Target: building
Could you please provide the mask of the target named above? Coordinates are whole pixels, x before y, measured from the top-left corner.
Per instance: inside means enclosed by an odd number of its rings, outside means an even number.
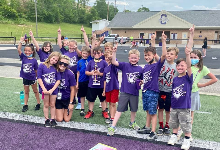
[[[179,11],[167,11],[163,10],[161,11],[139,12],[120,12],[116,14],[116,15],[107,27],[111,29],[112,34],[119,34],[119,36],[129,37],[132,36],[135,38],[139,38],[143,37],[150,40],[151,34],[155,33],[158,40],[161,36],[163,30],[169,39],[177,39],[173,40],[167,41],[168,44],[186,44],[189,36],[189,28],[195,25],[194,44],[202,44],[205,37],[209,40],[214,40],[212,41],[208,41],[208,45],[209,44],[219,43],[219,41],[213,41],[220,39],[220,10],[201,10]]]
[[[107,38],[108,34],[108,33],[110,29],[106,27],[108,26],[110,21],[106,20],[107,19],[104,19],[100,20],[96,20],[89,23],[92,23],[92,33],[96,33],[97,36],[104,36],[104,34]]]

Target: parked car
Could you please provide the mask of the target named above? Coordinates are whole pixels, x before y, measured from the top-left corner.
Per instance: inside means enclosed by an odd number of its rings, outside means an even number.
[[[108,37],[105,37],[103,43],[109,42],[113,42],[118,41],[116,42],[121,43],[121,41],[122,37],[121,36],[120,38],[118,34],[109,34]],[[128,42],[128,37],[123,37],[123,44],[126,44],[124,43]]]

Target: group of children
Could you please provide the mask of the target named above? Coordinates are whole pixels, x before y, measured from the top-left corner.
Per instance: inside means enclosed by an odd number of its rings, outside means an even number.
[[[33,45],[27,45],[24,50],[24,55],[21,50],[21,44],[17,47],[19,55],[22,60],[21,75],[23,81],[25,92],[25,104],[22,111],[27,111],[28,107],[27,103],[29,92],[29,85],[31,85],[35,94],[38,103],[34,109],[39,110],[40,103],[39,93],[43,96],[44,105],[45,127],[56,126],[56,121],[70,121],[72,114],[76,96],[80,99],[81,105],[80,115],[87,119],[94,116],[93,110],[95,101],[98,95],[102,108],[102,115],[105,119],[105,122],[110,124],[107,135],[114,135],[116,129],[116,125],[122,113],[128,110],[129,105],[131,114],[131,120],[129,126],[141,134],[149,134],[148,140],[156,139],[157,135],[170,134],[170,128],[173,132],[167,144],[174,145],[184,131],[185,137],[181,149],[189,149],[190,145],[192,127],[194,111],[200,108],[199,88],[213,84],[217,81],[216,77],[203,65],[203,59],[200,50],[192,50],[194,31],[194,27],[190,28],[190,36],[188,44],[185,49],[186,59],[181,58],[174,62],[178,58],[179,49],[175,47],[166,48],[166,36],[163,31],[162,38],[162,53],[161,57],[157,56],[155,45],[155,35],[152,35],[151,42],[151,46],[144,49],[144,57],[147,63],[143,68],[137,64],[140,58],[140,52],[135,49],[129,50],[129,62],[118,62],[116,58],[117,43],[114,48],[112,43],[106,43],[104,55],[101,46],[100,48],[101,41],[97,40],[95,34],[93,34],[92,41],[92,45],[89,44],[84,28],[82,26],[81,30],[83,34],[86,46],[83,46],[81,52],[77,47],[77,42],[65,39],[61,42],[61,30],[58,28],[58,44],[62,55],[58,52],[52,52],[53,50],[51,43],[45,42],[41,50],[30,30],[30,35],[35,45],[38,54],[42,63],[38,66],[36,59],[33,58],[35,54]],[[146,125],[141,129],[135,121],[136,114],[138,110],[139,96],[139,91],[143,85],[142,95],[143,103],[143,110],[146,111]],[[119,91],[118,72],[120,69],[122,73],[122,80],[120,90],[120,96],[118,99]],[[207,75],[212,79],[208,82],[203,84],[199,83],[200,79]],[[85,97],[88,101],[89,110],[85,114]],[[160,126],[156,134],[157,116],[157,110]],[[166,124],[163,123],[163,114],[164,108],[166,113]],[[36,80],[36,76],[39,84],[39,92],[38,94]],[[109,103],[110,117],[107,110],[107,103]],[[51,121],[48,117],[50,105]],[[24,39],[25,38],[21,38],[21,43]]]

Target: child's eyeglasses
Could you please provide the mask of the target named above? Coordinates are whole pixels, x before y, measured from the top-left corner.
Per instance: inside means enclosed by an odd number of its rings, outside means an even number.
[[[66,68],[68,65],[68,64],[63,62],[59,62],[59,65],[64,65]]]
[[[98,52],[94,52],[94,55],[98,54],[98,55],[102,53]]]

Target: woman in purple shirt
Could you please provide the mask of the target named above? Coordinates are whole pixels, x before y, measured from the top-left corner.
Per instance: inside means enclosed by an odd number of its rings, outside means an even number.
[[[61,77],[61,81],[59,86],[58,87],[58,93],[55,106],[56,106],[56,119],[59,123],[60,122],[64,120],[66,122],[70,121],[73,112],[74,104],[76,104],[75,96],[76,88],[76,82],[74,73],[70,70],[68,68],[69,62],[70,64],[70,59],[68,56],[64,55],[62,55],[59,64],[59,69]]]

